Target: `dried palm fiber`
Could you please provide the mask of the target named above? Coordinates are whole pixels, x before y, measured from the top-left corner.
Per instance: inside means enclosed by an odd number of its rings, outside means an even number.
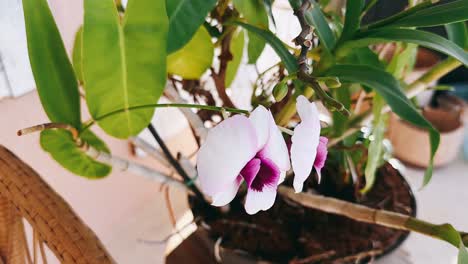
[[[0,195],[0,257],[4,264],[25,264],[25,252],[26,248],[24,238],[24,230],[22,222],[22,218],[14,206],[4,197]]]
[[[62,263],[75,263],[92,264],[97,263],[102,264],[115,263],[95,234],[83,222],[74,212],[70,206],[46,183],[42,179],[35,171],[4,147],[0,145],[0,194],[6,198],[29,223],[37,233],[39,239],[43,241]]]

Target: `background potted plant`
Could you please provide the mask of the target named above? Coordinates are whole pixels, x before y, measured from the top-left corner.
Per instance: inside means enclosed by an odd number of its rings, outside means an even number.
[[[23,0],[30,60],[43,108],[52,122],[20,130],[19,135],[41,130],[41,146],[61,165],[78,175],[90,178],[104,178],[114,169],[127,170],[188,191],[192,208],[201,226],[212,240],[222,236],[221,248],[246,252],[252,260],[344,263],[370,259],[390,251],[411,230],[446,241],[459,249],[459,263],[468,263],[467,235],[448,224],[437,225],[414,218],[415,206],[411,191],[404,179],[387,161],[384,139],[389,110],[408,122],[428,132],[430,147],[429,163],[423,184],[429,183],[432,173],[433,159],[441,137],[409,99],[458,66],[468,64],[468,53],[464,50],[467,37],[465,22],[468,17],[468,2],[464,0],[441,4],[412,2],[404,11],[369,24],[362,24],[361,19],[378,1],[348,0],[345,15],[338,11],[326,11],[327,1],[289,0],[290,6],[302,29],[291,45],[287,45],[268,28],[275,23],[271,1],[247,0],[194,0],[190,1],[130,0],[126,7],[112,0],[84,0],[84,25],[77,35],[72,64],[68,58],[46,0]],[[134,136],[147,127],[160,146],[165,157],[181,178],[176,178],[111,155],[105,144],[89,129],[96,124],[111,136],[124,139]],[[155,108],[178,107],[183,111],[200,146],[196,167],[185,157],[174,157],[150,122]],[[254,65],[267,45],[275,51],[281,61],[258,74],[251,96],[252,111],[237,108],[227,91],[244,56]],[[418,44],[450,56],[410,83],[401,82],[402,72],[411,70],[411,56]],[[389,64],[382,61],[373,47],[377,44],[394,42],[408,52],[395,52]],[[451,40],[417,29],[435,25],[446,25]],[[79,83],[92,120],[82,122]],[[161,104],[157,101],[163,94],[175,103]],[[320,124],[320,118],[328,113],[330,117]],[[324,105],[321,116],[316,105]],[[368,109],[362,106],[370,100]],[[157,151],[146,146],[148,152]]]

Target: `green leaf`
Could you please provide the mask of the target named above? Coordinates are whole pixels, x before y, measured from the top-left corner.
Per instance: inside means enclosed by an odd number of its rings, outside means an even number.
[[[319,38],[322,44],[327,51],[332,51],[336,43],[336,39],[330,27],[329,26],[324,14],[321,10],[319,5],[313,0],[309,0],[313,6],[305,13],[305,17],[307,24],[314,27]],[[289,0],[291,6],[296,10],[301,6],[302,0]]]
[[[458,255],[458,264],[468,264],[468,252],[464,244],[462,243],[460,243]]]
[[[47,115],[52,122],[57,122],[69,124],[78,129],[81,129],[80,102],[77,81],[74,72],[58,30],[46,0],[23,0],[23,6],[27,38],[28,51],[31,67],[33,73],[41,103]]]
[[[162,94],[166,80],[166,50],[168,22],[165,10],[165,2],[160,0],[133,0],[129,1],[122,25],[113,0],[85,0],[84,5],[85,9],[83,39],[83,70],[87,104],[92,117],[96,119],[109,113],[121,109],[127,109],[134,106],[156,103]],[[97,123],[109,134],[119,138],[125,138],[137,134],[149,124],[155,109],[142,109],[137,111],[126,111]]]
[[[385,132],[386,125],[387,115],[381,113],[386,101],[378,94],[373,98],[373,103],[372,110],[374,115],[373,124],[373,133],[372,131],[373,140],[370,142],[368,150],[368,157],[364,173],[366,181],[365,187],[361,191],[362,193],[366,193],[372,188],[375,181],[377,169],[381,165],[383,152],[383,143]]]
[[[332,112],[333,126],[333,136],[338,137],[342,135],[346,129],[348,124],[348,118],[339,112],[338,111],[334,111]],[[350,109],[351,103],[351,93],[350,86],[348,85],[342,85],[342,86],[338,88],[331,91],[335,99],[336,99],[343,104],[343,105],[346,109]]]
[[[244,31],[239,29],[234,32],[231,39],[230,46],[230,54],[231,52],[233,58],[232,60],[228,62],[226,72],[225,83],[226,87],[230,87],[231,84],[235,77],[239,67],[242,60],[244,49],[245,34]]]
[[[262,29],[268,29],[268,16],[264,6],[260,0],[232,0],[235,7],[241,14],[246,21],[248,23]],[[264,48],[266,43],[264,39],[258,36],[252,32],[248,32],[248,36],[249,40],[248,45],[248,63],[251,64],[255,63],[262,52]]]
[[[82,59],[82,37],[83,27],[81,26],[78,30],[75,35],[75,39],[72,54],[72,61],[75,74],[79,82],[79,83],[83,84]]]
[[[233,24],[241,26],[249,31],[254,33],[265,40],[273,49],[281,59],[289,73],[290,74],[297,72],[298,68],[297,62],[295,57],[291,54],[279,38],[269,30],[264,30],[248,24],[237,21],[233,22]]]
[[[268,14],[271,19],[271,22],[272,20],[274,26],[276,26],[276,24],[275,19],[273,15],[272,9],[273,1],[275,0],[263,0],[265,6],[265,10],[266,9]]]
[[[374,44],[394,41],[398,41],[417,44],[440,52],[453,57],[462,62],[463,64],[468,65],[468,53],[454,43],[446,39],[435,34],[424,31],[408,29],[392,28],[381,28],[379,29],[367,31],[361,35],[359,39],[345,42],[337,51],[337,57],[345,56],[355,48],[367,46]]]
[[[384,64],[380,60],[377,54],[367,47],[360,47],[362,48],[357,48],[352,50],[350,54],[346,57],[345,57],[343,61],[347,64],[354,64],[365,65],[383,69],[385,68]]]
[[[443,4],[434,4],[430,6],[415,12],[403,17],[388,25],[388,27],[428,27],[441,25],[468,20],[468,0],[459,0]]]
[[[73,173],[91,179],[97,179],[107,176],[111,171],[111,167],[102,163],[96,161],[90,157],[78,146],[76,144],[70,132],[65,130],[58,129],[56,130],[46,130],[41,132],[40,139],[41,147],[47,152],[62,166]],[[95,135],[91,131],[87,130],[80,135],[81,139],[91,146],[100,151],[109,153],[109,150],[105,144]]]
[[[178,75],[186,79],[199,79],[202,75],[212,64],[214,53],[214,46],[211,40],[211,37],[207,30],[204,26],[201,26],[189,43],[179,50],[171,54],[167,58],[167,67],[169,73]]]
[[[169,18],[169,32],[167,42],[167,50],[168,54],[173,52],[181,48],[189,42],[198,29],[204,22],[207,15],[214,7],[217,1],[218,0],[166,0],[167,6],[167,15]],[[160,13],[166,8],[157,8],[156,12]],[[160,3],[163,0],[153,0]],[[157,16],[162,17],[162,13]]]
[[[468,31],[465,22],[456,22],[458,23],[453,23],[445,25],[445,29],[446,29],[449,40],[450,40],[462,48],[468,48]]]
[[[355,33],[359,28],[360,24],[361,12],[364,5],[365,0],[348,0],[346,3],[346,11],[344,27],[340,39],[340,41],[344,41],[349,39],[352,38]]]
[[[400,79],[404,77],[407,72],[411,72],[413,68],[416,61],[417,54],[418,48],[417,50],[417,45],[410,43],[406,44],[402,43],[398,43],[395,48],[395,52],[390,63],[387,68],[387,72],[391,73],[395,78]],[[401,47],[402,51],[399,51]]]
[[[433,159],[440,142],[440,135],[433,127],[413,106],[401,89],[398,81],[390,74],[380,69],[363,65],[334,65],[327,73],[328,76],[335,76],[339,77],[341,81],[346,81],[354,83],[358,83],[369,86],[382,96],[395,114],[414,125],[427,130],[429,133],[431,149],[430,162],[425,174],[423,185],[425,185],[429,182],[432,175],[433,165]]]

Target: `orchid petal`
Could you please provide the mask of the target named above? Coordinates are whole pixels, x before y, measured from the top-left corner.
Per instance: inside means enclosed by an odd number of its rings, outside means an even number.
[[[251,215],[256,213],[261,210],[266,210],[270,209],[273,205],[275,201],[277,190],[277,185],[273,186],[265,186],[261,192],[256,191],[251,189],[249,189],[246,196],[245,207],[246,212]]]
[[[327,147],[328,142],[328,138],[324,137],[320,137],[319,142],[317,149],[317,154],[314,163],[314,168],[316,169],[318,176],[318,181],[320,184],[321,178],[321,169],[324,167],[328,152]]]
[[[209,131],[205,142],[201,147],[198,153],[197,160],[197,169],[202,190],[208,195],[213,196],[218,194],[223,191],[223,187],[227,186],[235,180],[244,166],[255,156],[258,150],[256,133],[251,121],[247,117],[240,115],[236,115],[225,120]]]
[[[262,149],[265,145],[266,144],[269,137],[269,116],[271,116],[271,114],[266,108],[261,105],[251,112],[249,118],[252,123],[252,124],[255,129],[257,137],[257,144],[258,150]]]
[[[235,197],[242,182],[242,177],[239,175],[233,183],[231,183],[223,189],[223,191],[213,196],[212,206],[224,206],[230,203]]]
[[[296,192],[301,192],[305,181],[312,171],[317,152],[317,148],[319,143],[320,131],[320,125],[319,114],[315,104],[308,101],[308,99],[303,96],[299,96],[297,99],[297,110],[301,119],[301,123],[296,126],[294,133],[291,139],[292,143],[291,150],[291,157],[292,165],[295,175],[293,185]]]
[[[290,169],[290,162],[288,148],[284,139],[281,132],[277,126],[270,112],[266,118],[268,122],[269,126],[269,137],[264,147],[259,154],[260,157],[264,157],[274,162],[277,167],[282,171],[286,171]]]

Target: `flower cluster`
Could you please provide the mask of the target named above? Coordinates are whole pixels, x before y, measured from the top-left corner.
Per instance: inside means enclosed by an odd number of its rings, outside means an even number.
[[[292,167],[295,175],[294,186],[296,192],[301,192],[305,181],[315,166],[319,176],[327,155],[327,138],[320,136],[320,124],[318,112],[315,103],[311,103],[303,95],[297,98],[297,110],[302,122],[296,126],[291,139],[292,143],[290,151],[290,155],[285,141],[270,112],[263,106],[258,107],[247,117],[239,114],[224,120],[210,131],[205,142],[198,151],[197,166],[201,187],[204,192],[212,197],[214,206],[224,206],[233,200],[241,184],[245,182],[248,190],[245,201],[245,209],[248,214],[254,214],[261,210],[267,210],[274,204],[278,185],[283,182],[287,171]]]

